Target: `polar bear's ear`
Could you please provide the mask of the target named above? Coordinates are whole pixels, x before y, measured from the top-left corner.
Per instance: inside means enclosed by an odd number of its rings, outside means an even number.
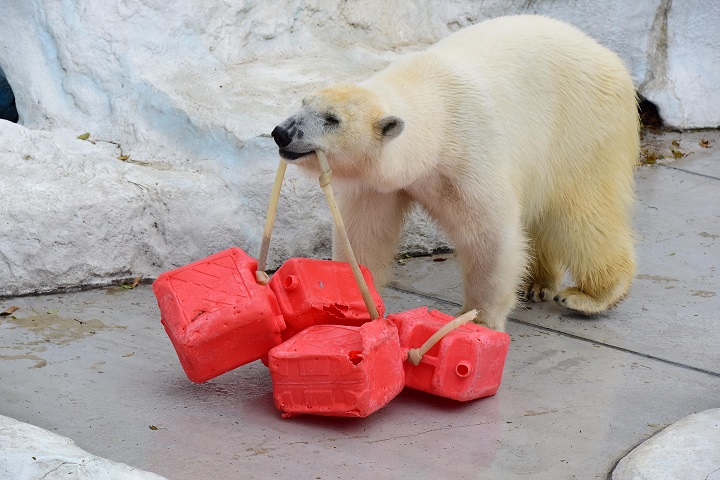
[[[377,128],[380,133],[384,139],[388,139],[395,138],[403,132],[405,123],[404,120],[399,117],[391,115],[388,115],[381,118],[377,123]]]

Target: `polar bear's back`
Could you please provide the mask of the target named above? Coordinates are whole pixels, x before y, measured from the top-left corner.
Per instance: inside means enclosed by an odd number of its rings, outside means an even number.
[[[484,100],[493,103],[480,108],[492,109],[498,122],[497,128],[509,150],[505,152],[515,167],[516,188],[524,193],[527,205],[541,205],[547,203],[540,199],[555,189],[550,188],[553,176],[562,175],[566,186],[572,183],[568,177],[576,173],[578,183],[594,177],[601,183],[608,170],[615,171],[607,182],[626,182],[626,187],[615,188],[626,196],[631,196],[632,172],[637,159],[638,141],[638,120],[634,85],[631,76],[618,56],[573,26],[547,17],[528,15],[519,15],[493,19],[454,33],[428,49],[426,53],[444,59],[448,64],[461,65],[465,75],[473,75],[476,86],[489,93]],[[532,192],[537,175],[549,180],[541,192]],[[531,216],[542,212],[526,212]],[[626,173],[618,176],[617,169]]]
[[[546,107],[547,113],[557,120],[560,107],[572,108],[576,117],[592,117],[609,113],[610,105],[614,104],[624,110],[628,110],[628,99],[634,117],[635,90],[631,76],[618,56],[573,26],[547,17],[531,15],[519,15],[497,18],[466,28],[447,37],[427,50],[427,54],[436,55],[455,65],[461,65],[474,75],[484,88],[491,91],[498,107],[510,109],[523,103],[528,107]],[[538,108],[535,114],[542,114],[543,108]],[[521,116],[527,115],[523,108]]]
[[[615,73],[629,78],[626,68],[618,56],[572,25],[547,17],[535,15],[518,15],[495,18],[463,29],[448,36],[431,47],[427,51],[459,58],[482,69],[505,70],[509,73],[529,73],[534,71],[535,75],[548,73],[534,69],[541,67],[550,68],[553,73],[566,72],[569,68],[576,72],[590,72],[591,68],[613,69]]]

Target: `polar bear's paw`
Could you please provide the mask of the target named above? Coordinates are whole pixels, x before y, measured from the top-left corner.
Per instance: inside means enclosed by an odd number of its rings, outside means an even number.
[[[606,302],[599,301],[576,287],[571,287],[563,290],[552,299],[561,306],[586,315],[593,315],[606,310],[612,306]]]
[[[536,303],[549,300],[549,299],[553,298],[556,289],[538,284],[527,284],[525,289],[522,293],[521,298],[524,301]]]

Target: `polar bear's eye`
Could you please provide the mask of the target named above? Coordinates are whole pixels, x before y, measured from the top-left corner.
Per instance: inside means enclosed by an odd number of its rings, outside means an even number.
[[[340,121],[339,118],[332,114],[329,113],[324,115],[324,120],[327,125],[331,127],[335,127],[335,126],[339,125]]]

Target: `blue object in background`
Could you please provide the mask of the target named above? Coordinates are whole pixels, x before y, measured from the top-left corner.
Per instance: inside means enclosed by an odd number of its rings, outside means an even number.
[[[0,119],[7,120],[17,123],[19,117],[16,106],[15,97],[11,87],[7,81],[3,72],[0,69]]]

